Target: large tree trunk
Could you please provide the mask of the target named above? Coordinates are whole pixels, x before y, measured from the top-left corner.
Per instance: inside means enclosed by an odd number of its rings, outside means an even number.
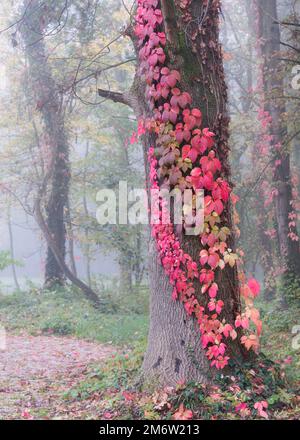
[[[166,32],[167,40],[165,66],[181,71],[180,89],[189,92],[193,100],[193,107],[201,109],[203,117],[202,127],[209,127],[216,135],[216,148],[218,157],[222,164],[221,177],[229,183],[230,179],[228,136],[227,93],[224,76],[221,48],[219,42],[219,21],[220,1],[192,0],[185,1],[170,0],[147,3],[147,7],[161,8],[163,15],[161,30]],[[150,310],[150,325],[147,350],[144,359],[143,368],[145,379],[157,378],[161,384],[175,385],[179,380],[209,382],[212,377],[209,362],[201,345],[198,321],[188,316],[183,305],[172,299],[173,288],[163,268],[155,240],[151,237],[149,246],[151,303]],[[215,280],[219,287],[218,298],[224,301],[225,305],[222,316],[233,328],[236,315],[240,313],[240,292],[236,266],[232,267],[226,265],[224,269],[215,269]],[[138,67],[134,83],[129,93],[122,93],[99,89],[99,95],[116,102],[131,106],[134,110],[138,119],[146,119],[154,114],[145,97],[146,84],[145,79],[141,77]],[[199,238],[194,236],[182,236],[180,245],[184,252],[190,254],[194,261],[199,261],[199,254],[202,249]],[[239,336],[234,341],[226,338],[227,352],[233,361],[240,363],[248,358]],[[157,143],[155,135],[147,131],[143,138],[146,179],[147,185],[150,190],[150,167],[148,157],[149,148]],[[221,216],[221,226],[225,225],[232,231],[231,205],[228,201]],[[200,281],[194,283],[196,297],[199,303],[205,306],[207,301],[201,291]],[[234,239],[232,233],[227,241],[228,247],[234,249]],[[130,27],[128,33],[135,43],[137,54],[139,48]]]
[[[201,109],[203,116],[203,127],[210,127],[216,134],[218,156],[222,164],[222,176],[228,181],[230,177],[228,158],[228,135],[227,94],[223,71],[222,52],[219,42],[219,1],[210,2],[195,0],[190,1],[183,14],[178,1],[160,1],[164,19],[164,28],[168,42],[168,68],[180,70],[182,90],[189,92],[193,99],[193,106]],[[158,377],[160,382],[166,384],[174,384],[181,380],[205,382],[209,380],[209,363],[201,346],[199,328],[195,319],[188,317],[182,304],[172,301],[172,287],[168,278],[165,274],[157,251],[156,244],[151,240],[149,256],[150,260],[151,309],[148,345],[144,360],[143,369],[146,378]],[[227,267],[223,270],[216,269],[216,281],[219,286],[219,296],[225,303],[224,317],[228,323],[233,324],[235,317],[240,311],[239,285],[236,268]],[[184,236],[181,243],[183,248],[195,261],[199,261],[199,253],[202,248],[198,237]],[[135,89],[139,106],[135,108],[137,116],[150,114],[144,95],[144,86],[137,75]],[[226,341],[230,355],[233,360],[241,361],[245,354],[238,340],[232,342]],[[147,152],[150,146],[154,144],[154,140],[148,134],[144,139],[147,180],[149,179],[149,168],[147,158]],[[222,216],[222,223],[232,229],[231,208],[229,202]],[[195,283],[197,299],[203,303],[200,282]],[[234,244],[231,236],[229,247],[233,248]]]
[[[292,197],[291,172],[289,146],[284,144],[287,138],[286,105],[284,97],[284,83],[279,61],[280,55],[280,29],[278,21],[277,6],[277,0],[264,0],[264,2],[257,2],[258,15],[259,21],[259,38],[263,63],[263,85],[265,96],[265,109],[270,115],[272,119],[270,130],[272,138],[271,144],[274,170],[273,175],[273,183],[277,193],[275,197],[275,212],[277,227],[281,261],[282,266],[286,274],[290,275],[294,278],[300,276],[300,260],[299,243],[290,238],[290,232],[298,236],[296,227],[289,225],[292,219],[288,216],[294,211],[291,205]]]
[[[24,16],[20,29],[25,46],[28,61],[33,103],[41,113],[44,124],[44,145],[48,150],[47,154],[51,157],[50,161],[53,167],[46,211],[47,217],[47,226],[56,245],[61,255],[65,258],[66,231],[65,226],[65,210],[67,206],[68,198],[70,174],[69,163],[69,149],[65,126],[62,105],[62,99],[56,86],[47,58],[45,43],[43,36],[49,20],[49,11],[46,5],[39,0],[24,0],[23,10]],[[64,283],[64,274],[50,247],[48,245],[45,274],[45,285],[49,287]]]

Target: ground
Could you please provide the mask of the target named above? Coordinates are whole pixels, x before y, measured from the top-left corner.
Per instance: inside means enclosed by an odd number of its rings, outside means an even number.
[[[185,419],[230,419],[249,418],[300,419],[300,354],[299,339],[293,330],[299,328],[299,309],[295,306],[285,310],[272,303],[261,301],[258,305],[261,311],[264,325],[261,341],[261,350],[265,355],[256,369],[250,365],[245,365],[242,370],[237,368],[234,375],[224,376],[221,371],[215,386],[211,388],[196,383],[180,384],[175,388],[143,388],[140,372],[147,339],[148,317],[147,290],[120,298],[113,292],[106,292],[107,305],[103,306],[101,311],[95,309],[77,292],[71,289],[54,292],[42,292],[36,289],[9,296],[0,296],[0,323],[7,331],[7,351],[0,352],[0,419],[140,419],[154,420]],[[268,406],[267,413],[262,412],[254,406],[264,401]]]
[[[0,352],[0,419],[45,418],[57,418],[64,419],[82,417],[81,410],[74,414],[72,406],[66,405],[62,398],[63,393],[75,386],[78,381],[82,380],[88,367],[92,363],[100,365],[105,360],[112,356],[117,351],[114,347],[97,343],[93,343],[69,337],[41,336],[24,335],[7,335],[7,349]],[[97,417],[97,405],[89,412],[91,416]],[[99,407],[102,402],[97,402]]]

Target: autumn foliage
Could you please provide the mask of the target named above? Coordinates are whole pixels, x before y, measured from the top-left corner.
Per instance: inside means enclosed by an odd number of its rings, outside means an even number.
[[[204,204],[205,225],[204,230],[199,236],[202,247],[198,261],[194,260],[182,247],[173,225],[158,224],[152,225],[152,233],[155,238],[160,259],[166,273],[173,287],[173,299],[182,303],[188,315],[196,318],[199,325],[202,346],[212,366],[222,370],[229,362],[226,340],[238,338],[237,328],[241,328],[245,332],[241,338],[241,342],[249,350],[258,348],[258,337],[261,331],[261,323],[258,312],[253,305],[253,300],[259,293],[260,288],[258,282],[253,279],[247,281],[242,271],[241,253],[235,252],[229,248],[227,241],[232,232],[221,220],[221,215],[229,204],[237,201],[228,182],[222,176],[222,166],[215,143],[215,134],[207,127],[202,127],[202,114],[201,109],[193,107],[193,100],[190,94],[181,89],[181,73],[177,70],[172,70],[167,66],[166,38],[163,15],[158,0],[138,0],[135,33],[138,39],[140,66],[139,73],[146,84],[146,96],[151,115],[139,121],[138,135],[148,132],[156,134],[156,146],[149,146],[150,178],[152,189],[167,188],[178,188],[182,191],[203,189],[205,193]],[[224,269],[226,265],[234,266],[238,264],[241,284],[240,290],[245,304],[245,311],[235,319],[235,327],[226,322],[222,314],[224,303],[218,296],[219,287],[215,280],[216,271]],[[200,280],[202,294],[196,293],[195,280]],[[189,2],[180,2],[181,13],[184,14]],[[160,214],[166,208],[161,201]],[[250,322],[254,324],[256,332],[251,331]]]

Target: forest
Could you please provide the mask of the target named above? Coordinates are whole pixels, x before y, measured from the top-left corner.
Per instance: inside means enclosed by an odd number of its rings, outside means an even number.
[[[0,11],[0,420],[50,420],[139,421],[189,423],[207,420],[298,420],[300,416],[300,35],[300,0],[1,0]]]

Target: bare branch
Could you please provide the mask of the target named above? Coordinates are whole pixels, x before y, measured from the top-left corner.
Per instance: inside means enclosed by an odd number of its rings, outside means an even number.
[[[105,71],[119,67],[130,62],[133,62],[137,60],[135,58],[131,58],[124,61],[122,61],[113,65],[108,65],[110,66],[103,67],[100,69],[96,70],[90,74],[87,75],[76,80],[75,81],[72,85],[72,87],[77,85],[80,83],[92,78],[95,78]],[[77,77],[80,70],[80,66],[79,64],[78,69],[76,75]]]
[[[300,49],[293,46],[289,44],[282,41],[280,41],[280,44],[293,50],[297,52],[298,53],[300,53]]]
[[[130,107],[132,107],[132,105],[129,99],[128,98],[126,93],[115,92],[113,91],[101,89],[98,89],[98,92],[99,96],[104,97],[102,98],[108,99],[116,103],[120,103],[126,105]]]
[[[49,181],[53,175],[55,159],[57,154],[57,145],[53,149],[49,166],[40,185],[34,204],[34,217],[46,241],[54,256],[57,263],[66,277],[76,286],[81,289],[87,298],[98,308],[100,307],[101,303],[100,299],[97,294],[71,271],[65,262],[62,254],[50,231],[42,213],[41,205],[43,196],[45,195]]]
[[[59,250],[55,242],[52,237],[47,225],[42,214],[40,204],[40,198],[38,197],[35,204],[35,217],[38,224],[46,240],[48,245],[53,253],[57,262],[64,273],[69,280],[75,285],[81,289],[89,300],[92,301],[97,308],[101,305],[101,301],[95,292],[88,286],[73,274],[69,268],[64,261],[64,259]]]
[[[281,22],[275,21],[277,22],[274,23],[287,26],[293,26],[300,27],[300,23],[283,22]]]

